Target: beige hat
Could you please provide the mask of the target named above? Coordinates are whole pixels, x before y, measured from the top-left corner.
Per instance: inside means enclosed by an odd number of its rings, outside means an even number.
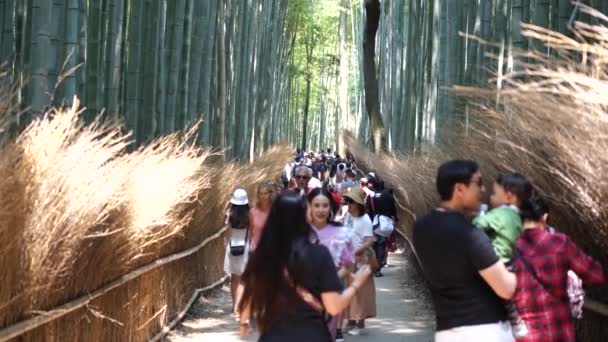
[[[364,191],[361,188],[357,187],[351,187],[348,192],[343,195],[343,197],[348,198],[349,198],[355,202],[363,206],[365,206],[365,202],[364,200],[366,195]]]

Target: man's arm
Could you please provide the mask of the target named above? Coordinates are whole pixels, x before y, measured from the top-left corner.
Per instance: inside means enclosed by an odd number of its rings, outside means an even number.
[[[479,271],[479,273],[498,296],[504,299],[511,299],[515,293],[516,287],[516,278],[515,274],[508,271],[502,261],[499,260],[492,265]]]
[[[488,237],[484,232],[473,227],[470,231],[468,246],[470,259],[473,265],[478,271],[481,276],[499,297],[506,299],[510,299],[514,295],[516,287],[516,276],[507,270],[503,262],[498,258]]]

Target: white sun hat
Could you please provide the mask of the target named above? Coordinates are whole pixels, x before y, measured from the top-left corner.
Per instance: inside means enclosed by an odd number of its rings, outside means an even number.
[[[243,189],[239,189],[241,188],[235,190],[230,201],[230,203],[234,204],[235,205],[244,205],[249,203],[248,200],[247,192]]]
[[[321,188],[322,186],[322,184],[320,180],[316,178],[312,177],[309,181],[307,186],[309,190],[311,190],[315,188]]]

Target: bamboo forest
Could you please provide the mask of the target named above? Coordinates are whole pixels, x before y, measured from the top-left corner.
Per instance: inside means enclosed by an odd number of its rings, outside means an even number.
[[[0,266],[4,273],[0,290],[0,341],[383,341],[604,341],[608,333],[608,177],[608,0],[0,0]],[[331,272],[324,269],[327,253]]]

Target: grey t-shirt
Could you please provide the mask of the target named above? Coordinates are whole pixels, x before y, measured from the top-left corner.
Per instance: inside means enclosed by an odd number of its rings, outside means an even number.
[[[477,272],[490,266],[499,260],[486,234],[469,223],[461,213],[455,212],[442,212],[434,209],[431,213],[417,220],[414,230],[413,239],[414,246],[421,262],[425,277],[428,281],[435,306],[438,331],[457,327],[491,323],[506,320],[507,317],[504,304]]]

